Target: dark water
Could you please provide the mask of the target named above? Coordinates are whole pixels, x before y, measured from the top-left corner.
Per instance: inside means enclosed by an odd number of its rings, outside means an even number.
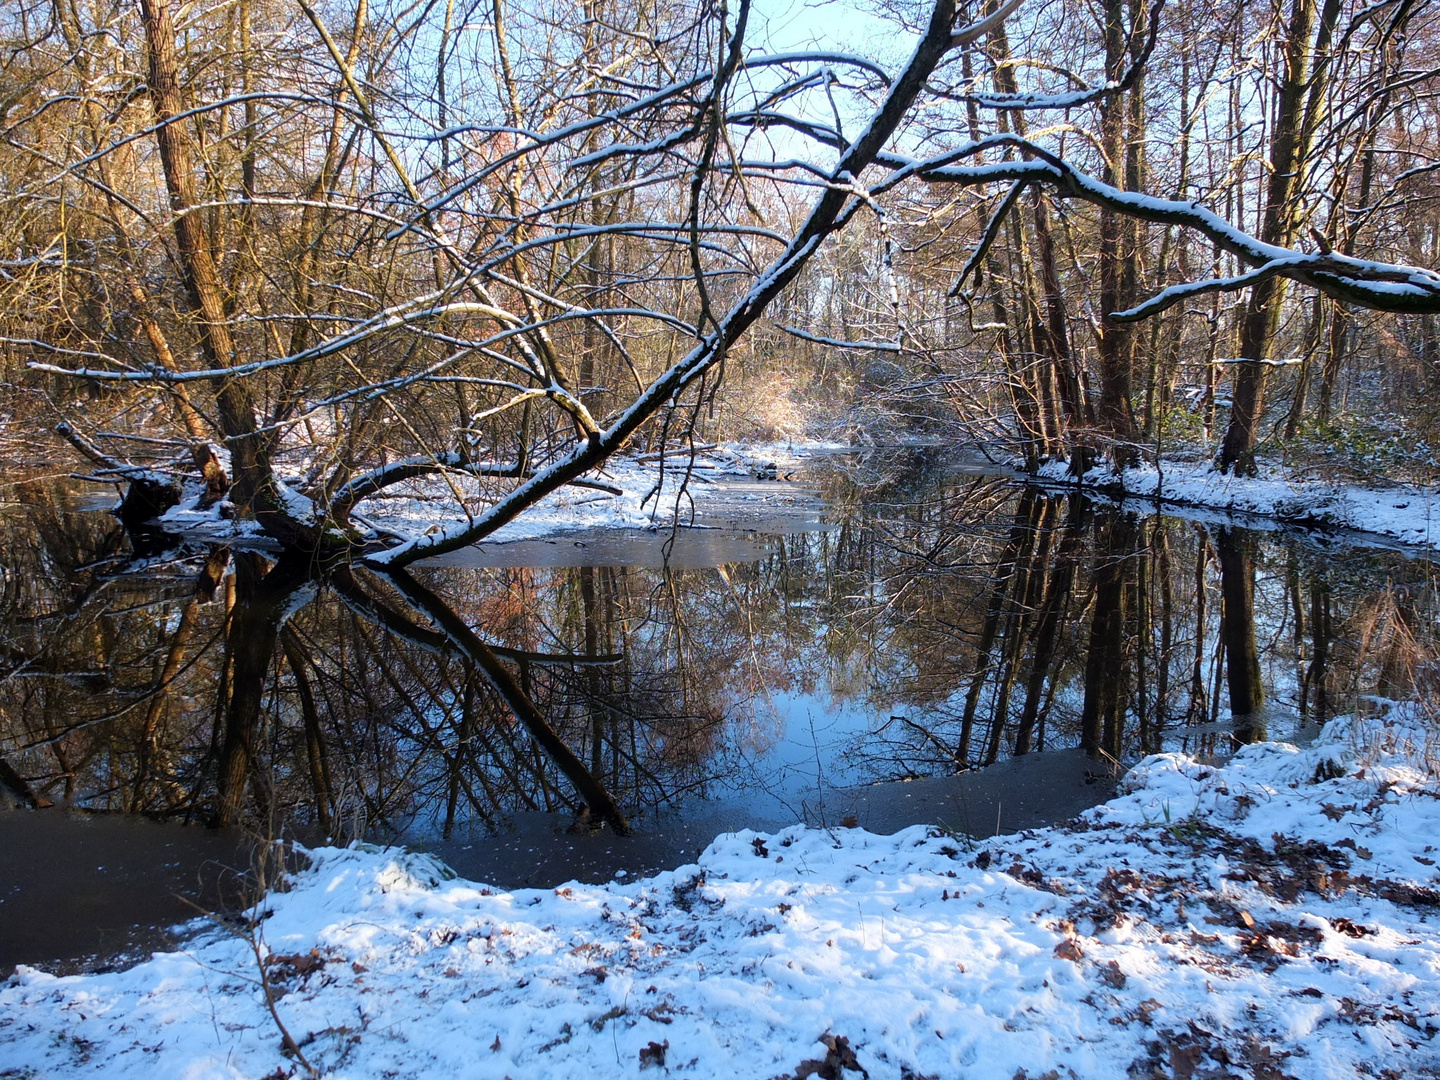
[[[15,963],[35,963],[57,973],[101,969],[145,958],[153,951],[174,948],[185,938],[179,927],[206,912],[233,923],[259,893],[252,867],[255,851],[251,840],[238,830],[208,830],[111,814],[50,811],[0,813],[0,971],[7,975]]]
[[[667,534],[568,536],[475,551],[395,580],[352,567],[323,576],[274,556],[184,546],[138,561],[115,522],[43,480],[6,490],[0,513],[0,789],[7,802],[56,804],[0,817],[0,967],[78,954],[55,926],[34,917],[39,863],[22,863],[5,837],[34,836],[67,805],[129,830],[139,814],[168,822],[170,840],[137,837],[134,849],[208,837],[173,868],[188,882],[220,823],[266,836],[357,838],[432,846],[463,874],[510,886],[641,873],[689,859],[720,830],[794,823],[887,830],[927,821],[977,838],[1065,818],[1109,795],[1116,766],[1157,749],[1219,754],[1253,737],[1303,738],[1331,715],[1426,693],[1435,676],[1435,569],[1425,558],[1320,536],[1245,528],[1230,519],[1185,520],[1027,488],[922,452],[812,460],[800,484],[749,485],[732,527]],[[45,845],[61,863],[84,838]],[[67,887],[103,897],[104,877]],[[821,524],[810,490],[829,506]]]

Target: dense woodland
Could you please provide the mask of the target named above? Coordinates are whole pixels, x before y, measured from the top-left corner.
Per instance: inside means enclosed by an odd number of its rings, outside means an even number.
[[[1386,464],[1428,466],[1429,390],[1438,372],[1437,11],[1425,2],[1110,0],[1091,7],[1035,0],[979,8],[894,4],[880,56],[770,50],[751,4],[355,3],[84,4],[50,0],[8,6],[0,24],[0,315],[9,428],[87,458],[96,475],[130,481],[137,516],[173,503],[183,473],[294,549],[366,549],[377,564],[397,565],[473,542],[623,448],[683,448],[716,435],[843,433],[863,439],[922,433],[981,439],[1038,461],[1123,462],[1207,438],[1221,468],[1250,470],[1258,447],[1388,450]],[[352,515],[386,486],[430,474],[447,477],[464,521],[423,540],[378,534]]]

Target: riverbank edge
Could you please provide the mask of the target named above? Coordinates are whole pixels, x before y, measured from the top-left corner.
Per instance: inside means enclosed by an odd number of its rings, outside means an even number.
[[[1093,492],[1110,498],[1150,500],[1159,504],[1268,518],[1287,526],[1368,534],[1392,540],[1407,547],[1433,550],[1440,545],[1440,487],[1416,485],[1381,486],[1302,479],[1275,465],[1263,465],[1255,478],[1219,473],[1208,461],[1162,460],[1155,464],[1143,464],[1119,470],[1102,463],[1080,476],[1071,475],[1068,462],[1046,462],[1035,473],[1020,473],[1024,479],[1055,488]]]

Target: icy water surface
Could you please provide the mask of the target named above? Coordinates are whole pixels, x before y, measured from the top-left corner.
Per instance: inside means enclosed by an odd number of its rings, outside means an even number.
[[[5,815],[4,835],[44,836],[57,859],[95,834],[49,823],[67,807],[135,832],[131,849],[179,842],[147,838],[124,814],[198,826],[223,823],[270,835],[409,843],[433,848],[462,873],[509,887],[642,873],[688,860],[719,831],[794,823],[890,831],[920,821],[978,838],[1062,819],[1109,796],[1117,766],[1159,749],[1224,754],[1238,739],[1304,737],[1332,714],[1423,693],[1435,672],[1434,566],[1421,556],[1223,519],[1188,520],[1037,490],[930,453],[814,458],[796,482],[754,481],[717,502],[703,529],[639,534],[571,534],[466,552],[397,580],[354,569],[315,579],[309,568],[267,555],[161,543],[140,563],[114,520],[44,480],[7,489],[0,512],[0,790],[8,804],[55,804]],[[44,861],[0,856],[0,969],[104,948],[62,943],[65,919],[120,923],[134,912],[39,903]],[[161,861],[187,882],[214,853],[204,849]],[[72,886],[100,904],[106,879]]]

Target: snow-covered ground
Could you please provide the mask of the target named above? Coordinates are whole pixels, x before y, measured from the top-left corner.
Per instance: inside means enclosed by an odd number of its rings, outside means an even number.
[[[716,507],[729,513],[750,500],[758,517],[775,497],[751,490],[736,492],[736,481],[782,481],[799,475],[806,457],[853,448],[824,443],[705,447],[691,463],[688,455],[668,456],[663,469],[654,455],[618,455],[585,479],[613,490],[577,485],[560,489],[487,538],[491,544],[542,537],[573,530],[669,528],[678,518],[682,525],[701,520]],[[1410,485],[1366,485],[1321,478],[1302,478],[1277,466],[1263,465],[1257,478],[1217,473],[1208,461],[1162,460],[1159,466],[1144,464],[1117,472],[1102,464],[1083,476],[1080,484],[1106,494],[1162,501],[1173,505],[1260,516],[1283,523],[1383,536],[1404,545],[1429,548],[1440,545],[1440,488]],[[412,537],[465,520],[466,513],[479,513],[514,481],[453,475],[433,476],[401,484],[359,504],[354,521],[392,536]],[[200,508],[198,491],[160,519],[173,530],[219,541],[259,535],[256,523],[224,520],[218,507]],[[1042,465],[1036,477],[1046,483],[1074,486],[1065,461]]]
[[[752,491],[734,492],[735,481],[779,481],[791,479],[806,455],[840,449],[832,444],[815,443],[798,445],[724,446],[707,448],[691,460],[687,453],[671,454],[662,462],[654,455],[618,455],[584,479],[612,490],[573,484],[553,493],[487,538],[487,542],[500,543],[546,536],[570,530],[669,528],[676,519],[685,525],[721,501],[730,509],[749,500],[760,513],[768,496]],[[430,476],[396,485],[361,503],[352,517],[356,523],[390,535],[408,537],[464,521],[467,513],[478,514],[515,481],[455,474]],[[160,518],[161,524],[175,531],[218,541],[261,535],[256,522],[228,520],[217,506],[202,507],[198,490]],[[313,508],[304,500],[296,516],[313,518]]]
[[[1301,479],[1273,466],[1262,466],[1258,477],[1247,478],[1217,472],[1208,462],[1181,462],[1162,460],[1160,466],[1145,464],[1116,473],[1101,465],[1083,476],[1082,484],[1128,496],[1160,499],[1173,504],[1260,515],[1295,524],[1365,532],[1385,536],[1410,546],[1433,547],[1440,543],[1440,491],[1430,486],[1366,486],[1323,479]],[[1066,462],[1051,462],[1040,468],[1040,480],[1073,485]]]
[[[1146,759],[1131,774],[1128,793],[1066,825],[977,843],[918,826],[888,837],[853,829],[724,834],[693,864],[643,880],[512,893],[453,878],[427,857],[367,849],[313,851],[311,867],[264,900],[255,932],[276,1012],[272,1018],[251,941],[221,929],[124,972],[61,978],[22,968],[0,988],[0,1077],[278,1077],[307,1074],[299,1060],[282,1052],[281,1023],[317,1074],[338,1077],[930,1077],[1278,1077],[1435,1076],[1440,1069],[1439,791],[1423,726],[1398,722],[1333,721],[1312,747],[1259,744],[1216,766],[1169,754]]]

